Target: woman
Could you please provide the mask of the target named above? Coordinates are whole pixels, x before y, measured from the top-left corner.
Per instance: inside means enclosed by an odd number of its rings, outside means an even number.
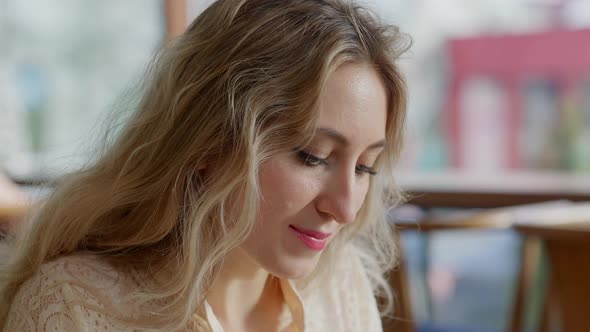
[[[119,136],[95,164],[64,181],[46,203],[17,249],[13,262],[3,270],[1,315],[6,331],[50,330],[71,331],[135,330],[272,331],[380,331],[382,327],[374,294],[392,298],[383,274],[396,261],[391,232],[385,218],[385,208],[400,198],[391,180],[392,166],[399,152],[405,113],[405,83],[394,62],[404,45],[396,28],[383,26],[360,7],[337,0],[222,0],[211,5],[178,39],[156,59],[137,110]]]

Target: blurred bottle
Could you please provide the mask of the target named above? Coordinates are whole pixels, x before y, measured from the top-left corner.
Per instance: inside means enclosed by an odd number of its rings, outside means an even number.
[[[537,78],[531,78],[525,81],[523,89],[523,115],[522,128],[519,138],[519,146],[521,158],[527,168],[542,169],[560,169],[562,162],[562,158],[559,145],[559,128],[560,122],[558,104],[558,89],[556,84],[552,80]]]
[[[579,168],[580,158],[579,144],[580,138],[583,132],[583,117],[578,90],[579,86],[566,88],[561,96],[559,113],[560,117],[559,139],[561,155],[562,168],[571,171]]]
[[[590,77],[582,83],[581,92],[581,104],[579,108],[579,113],[578,122],[579,130],[575,136],[573,141],[574,161],[573,165],[575,170],[586,171],[590,171]]]
[[[0,171],[3,169],[14,176],[21,176],[29,172],[33,164],[31,156],[32,148],[32,139],[27,124],[27,117],[25,101],[15,83],[17,79],[17,72],[14,65],[4,58],[0,57],[0,164]]]
[[[420,168],[429,171],[436,171],[444,169],[449,166],[448,149],[447,142],[442,133],[441,125],[443,121],[441,118],[442,114],[437,114],[429,124],[427,132],[425,133],[423,150]]]
[[[46,81],[41,69],[34,65],[28,64],[23,64],[19,67],[18,76],[18,82],[23,99],[25,103],[28,116],[28,120],[32,142],[33,152],[40,153],[43,149],[44,138],[43,125],[43,112],[47,97]]]
[[[19,65],[17,73],[17,84],[26,107],[25,110],[32,147],[33,166],[28,175],[33,177],[41,173],[43,165],[43,152],[45,151],[46,139],[47,139],[45,127],[48,103],[48,82],[42,68],[37,65],[24,63]]]
[[[506,94],[503,88],[496,80],[486,77],[478,77],[466,81],[462,89],[460,97],[460,105],[461,113],[460,126],[463,136],[460,148],[464,157],[464,166],[466,170],[478,172],[485,171],[498,171],[507,169],[509,165],[509,121]]]

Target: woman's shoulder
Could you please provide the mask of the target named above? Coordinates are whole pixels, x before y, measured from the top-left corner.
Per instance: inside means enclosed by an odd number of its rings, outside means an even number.
[[[122,272],[106,259],[100,256],[88,254],[76,254],[58,258],[54,260],[47,262],[42,265],[37,273],[33,275],[32,279],[43,277],[47,280],[52,280],[56,282],[66,281],[79,282],[88,282],[93,283],[100,280],[101,282],[108,281],[115,282],[121,278]]]
[[[87,254],[78,254],[63,257],[44,263],[36,273],[31,276],[21,287],[34,289],[36,294],[43,294],[57,290],[62,286],[68,286],[75,290],[81,291],[80,295],[95,295],[102,298],[107,297],[113,300],[120,296],[124,295],[138,286],[141,279],[135,276],[132,269],[124,269],[116,265],[105,258],[100,256]]]
[[[49,327],[64,331],[79,330],[105,331],[114,329],[111,317],[107,317],[109,312],[113,312],[116,305],[124,296],[137,287],[139,278],[135,278],[132,273],[121,269],[101,257],[92,255],[74,255],[59,258],[43,264],[40,269],[21,285],[13,300],[6,322],[8,330],[51,330]],[[93,328],[88,328],[91,323]]]

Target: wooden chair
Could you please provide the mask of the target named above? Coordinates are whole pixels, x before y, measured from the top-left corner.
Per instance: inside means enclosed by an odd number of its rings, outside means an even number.
[[[464,230],[493,230],[514,228],[519,231],[528,225],[555,225],[563,222],[564,218],[579,222],[590,215],[590,204],[584,203],[574,203],[566,201],[555,201],[546,203],[490,209],[469,213],[459,217],[452,217],[443,219],[427,218],[418,223],[400,222],[396,223],[396,228],[398,232],[410,230],[419,231],[425,234],[435,231]],[[541,244],[535,237],[524,236],[519,255],[521,264],[519,269],[513,308],[511,315],[509,331],[518,332],[523,331],[523,319],[528,292],[539,269],[541,256]],[[402,259],[398,268],[392,272],[390,281],[393,289],[397,291],[398,297],[398,320],[384,324],[384,332],[413,332],[415,329],[411,307],[409,290],[405,263]]]
[[[506,229],[511,226],[509,215],[501,213],[501,210],[489,211],[470,213],[464,216],[441,219],[430,218],[426,218],[417,223],[413,222],[399,222],[395,223],[396,232],[410,231],[408,230],[418,231],[426,235],[434,231],[466,230],[469,229]],[[410,301],[409,286],[407,275],[406,263],[404,257],[403,247],[400,244],[400,261],[397,269],[393,270],[390,275],[390,285],[394,289],[396,296],[396,305],[394,318],[390,319],[384,320],[384,332],[413,332],[416,330],[414,318]]]
[[[384,332],[415,332],[414,317],[412,313],[409,292],[409,283],[407,277],[407,271],[405,263],[403,249],[401,245],[398,247],[400,260],[397,267],[389,273],[389,283],[394,292],[394,312],[393,317],[389,317],[383,320],[383,328]],[[399,234],[396,234],[397,240],[399,243]]]

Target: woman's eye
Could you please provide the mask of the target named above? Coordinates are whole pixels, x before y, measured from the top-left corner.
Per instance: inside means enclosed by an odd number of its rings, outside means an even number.
[[[299,150],[298,152],[297,150],[297,157],[304,165],[309,166],[327,165],[327,160],[316,156],[303,150]]]
[[[374,176],[378,173],[377,172],[374,168],[363,165],[360,165],[356,166],[355,170],[357,174],[357,175],[368,174],[372,176]]]

